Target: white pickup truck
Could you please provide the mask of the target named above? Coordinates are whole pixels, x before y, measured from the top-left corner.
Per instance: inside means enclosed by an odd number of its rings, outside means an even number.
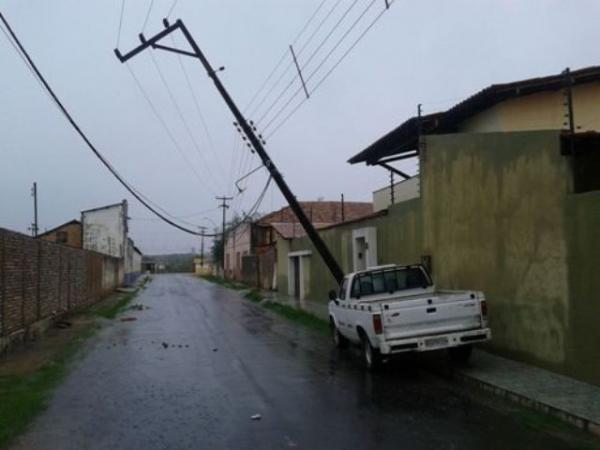
[[[446,291],[436,290],[427,271],[420,265],[408,266],[386,265],[352,273],[345,277],[338,291],[329,291],[329,314],[334,343],[340,348],[345,348],[350,343],[361,344],[365,364],[368,369],[375,368],[392,355],[407,352],[418,352],[443,349],[448,349],[451,359],[464,363],[470,356],[473,343],[486,341],[492,338],[487,322],[487,307],[483,293],[474,291]]]

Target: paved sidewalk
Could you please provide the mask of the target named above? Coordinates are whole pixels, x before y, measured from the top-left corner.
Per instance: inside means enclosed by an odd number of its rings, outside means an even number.
[[[495,393],[508,399],[551,415],[600,436],[600,387],[585,383],[568,377],[512,360],[491,354],[481,350],[475,350],[467,367],[453,369],[452,376],[474,384],[486,391]]]
[[[553,416],[600,436],[600,387],[589,384],[546,370],[495,355],[475,348],[468,366],[461,368],[446,366],[442,370],[455,378],[484,390]],[[328,320],[327,306],[325,303],[305,300],[300,301],[280,294],[269,292],[264,295],[270,300],[306,310],[319,317]],[[435,364],[436,370],[440,367]]]

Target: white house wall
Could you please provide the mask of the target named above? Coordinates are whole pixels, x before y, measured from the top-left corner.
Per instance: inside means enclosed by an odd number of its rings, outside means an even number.
[[[119,258],[125,257],[127,237],[125,219],[126,211],[123,204],[91,211],[82,212],[83,248],[86,249],[96,251],[100,253]]]

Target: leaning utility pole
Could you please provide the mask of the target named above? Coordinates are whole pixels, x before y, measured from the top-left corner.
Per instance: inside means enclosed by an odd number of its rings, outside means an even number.
[[[32,236],[37,238],[39,229],[38,224],[38,215],[37,192],[37,184],[38,183],[34,182],[32,187],[31,194],[33,198],[34,208],[34,220],[31,226]]]
[[[257,136],[228,93],[217,75],[218,71],[214,70],[185,26],[180,19],[171,25],[166,18],[163,22],[165,29],[158,33],[150,39],[146,39],[141,32],[139,36],[141,44],[123,56],[119,50],[115,48],[115,54],[121,62],[125,62],[148,48],[159,49],[198,58],[210,77],[243,131],[264,165],[269,171],[292,210],[298,218],[308,236],[338,283],[342,281],[344,275],[339,265],[302,209],[297,200],[263,146],[262,139]],[[191,50],[183,50],[158,43],[176,30],[180,30],[190,46]],[[225,69],[221,67],[219,71]]]
[[[225,232],[226,226],[226,211],[229,207],[226,202],[234,198],[232,197],[221,196],[223,197],[216,197],[217,200],[221,200],[223,202],[219,206],[219,208],[222,208],[222,262],[223,276],[225,279],[225,244],[226,236]]]

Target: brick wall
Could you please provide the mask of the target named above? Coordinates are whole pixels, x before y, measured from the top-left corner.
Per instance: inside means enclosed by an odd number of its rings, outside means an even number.
[[[123,265],[121,260],[93,252],[32,238],[22,234],[0,228],[0,337],[25,329],[30,325],[53,314],[58,314],[96,302],[109,293],[122,282],[123,272]]]

